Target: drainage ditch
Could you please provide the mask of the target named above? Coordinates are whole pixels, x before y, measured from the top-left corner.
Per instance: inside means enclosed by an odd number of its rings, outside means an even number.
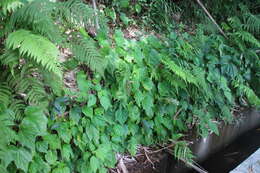
[[[260,147],[260,111],[258,110],[252,109],[243,111],[236,116],[234,123],[228,124],[222,123],[219,125],[219,129],[220,135],[211,134],[205,138],[199,138],[196,136],[192,135],[189,137],[189,141],[193,141],[191,146],[190,146],[193,152],[196,157],[196,163],[198,163],[206,170],[210,173],[227,173],[238,165]],[[173,156],[165,154],[165,156],[159,160],[161,160],[156,166],[157,169],[155,170],[148,169],[150,173],[195,173],[196,171],[191,169],[186,166],[183,162],[175,160]],[[146,173],[147,171],[134,171],[130,173]]]

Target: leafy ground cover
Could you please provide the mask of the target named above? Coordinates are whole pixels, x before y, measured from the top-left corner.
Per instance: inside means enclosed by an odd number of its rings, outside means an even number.
[[[172,146],[171,154],[186,162],[192,162],[193,156],[182,136],[194,128],[202,137],[212,132],[218,134],[218,121],[233,122],[233,109],[239,106],[249,106],[258,107],[260,103],[258,95],[260,69],[259,54],[259,16],[255,15],[248,5],[239,4],[241,13],[233,14],[222,26],[228,38],[214,32],[210,32],[205,25],[197,25],[191,32],[184,23],[159,34],[144,33],[135,39],[124,38],[124,30],[132,20],[125,11],[129,8],[130,1],[114,2],[110,4],[104,3],[104,10],[97,13],[101,28],[93,34],[89,34],[89,29],[94,27],[96,12],[87,4],[79,0],[60,1],[36,0],[29,1],[5,0],[0,3],[1,10],[0,15],[1,40],[0,55],[1,72],[0,77],[0,137],[0,172],[58,173],[81,172],[107,172],[109,168],[115,167],[119,160],[115,154],[126,153],[135,156],[140,146]],[[166,9],[167,1],[155,4],[144,1],[138,1],[132,10],[134,14],[141,14],[143,8],[153,7],[143,13],[143,17],[150,19],[135,20],[146,26],[153,18],[153,8]],[[65,58],[59,55],[65,50],[69,52]],[[119,20],[113,28],[107,27]],[[66,80],[71,80],[73,84],[69,86]],[[66,74],[72,74],[72,78],[68,79]],[[155,28],[160,28],[160,23]]]

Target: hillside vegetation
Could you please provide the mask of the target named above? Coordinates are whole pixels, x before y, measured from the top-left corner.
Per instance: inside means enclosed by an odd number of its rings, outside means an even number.
[[[194,157],[183,137],[190,130],[196,130],[198,136],[206,136],[211,132],[218,134],[218,125],[221,120],[230,123],[234,120],[234,112],[242,107],[260,107],[260,63],[259,59],[260,47],[259,37],[260,31],[260,1],[215,1],[207,0],[201,1],[223,32],[220,31],[196,1],[144,0],[101,0],[96,2],[97,10],[92,7],[92,2],[77,0],[60,1],[56,0],[0,0],[0,116],[0,173],[103,173],[116,166],[117,162],[116,153],[126,153],[135,156],[140,146],[150,146],[154,147],[171,145],[172,154],[179,159],[191,163]],[[130,38],[126,36],[130,28],[135,28],[139,33]]]

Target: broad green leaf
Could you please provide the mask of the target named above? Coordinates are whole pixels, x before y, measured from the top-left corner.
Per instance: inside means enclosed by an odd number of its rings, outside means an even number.
[[[101,96],[100,101],[101,104],[104,109],[106,110],[111,106],[110,99],[106,96]]]
[[[127,146],[128,150],[132,156],[136,155],[138,142],[137,141],[135,137],[131,137],[131,139],[129,141],[128,148]]]
[[[53,170],[52,173],[71,173],[70,168],[69,170],[69,166],[68,168],[65,164],[61,163],[58,167]]]
[[[144,88],[148,91],[150,91],[153,87],[154,85],[151,79],[149,78],[145,79],[147,80],[142,81],[142,84]]]
[[[91,125],[87,127],[86,128],[86,133],[90,141],[93,140],[97,140],[98,142],[99,138],[99,132],[97,128],[95,126]]]
[[[119,109],[115,112],[115,118],[120,124],[124,124],[126,121],[128,117],[128,115],[127,111],[121,108]]]
[[[36,149],[40,152],[46,153],[48,149],[48,142],[46,141],[37,141],[36,144]]]
[[[135,92],[134,95],[135,100],[138,106],[141,106],[141,104],[144,98],[144,94],[139,90]]]
[[[96,107],[98,108],[95,108],[94,113],[96,115],[103,115],[104,113],[104,108],[100,107]]]
[[[138,14],[139,13],[141,12],[141,8],[142,9],[140,4],[136,4],[135,6],[135,10]]]
[[[7,168],[8,165],[14,160],[14,156],[13,152],[15,152],[10,148],[7,147],[2,150],[0,150],[0,154],[1,166],[4,166],[2,167]]]
[[[61,147],[61,142],[58,136],[56,135],[58,134],[49,134],[44,136],[43,135],[43,139],[48,142],[48,143],[50,146],[50,148],[55,150],[56,149],[60,149]]]
[[[151,94],[146,94],[144,100],[142,101],[142,105],[145,111],[148,116],[148,117],[152,117],[154,113],[153,110],[153,106],[154,106],[153,102],[153,98]]]
[[[88,101],[87,106],[90,107],[91,107],[96,104],[96,100],[97,100],[95,95],[91,94],[88,96]]]
[[[19,141],[22,145],[27,147],[31,149],[32,150],[34,150],[35,146],[35,142],[37,134],[37,128],[36,130],[34,126],[31,126],[31,122],[30,124],[29,122],[24,120],[20,126],[19,132],[18,133],[18,137]]]
[[[41,108],[34,106],[30,106],[26,108],[25,113],[25,117],[20,125],[18,134],[19,142],[23,145],[31,149],[32,150],[34,150],[35,144],[34,146],[35,142],[36,136],[43,135],[46,133],[47,129],[47,119],[46,117],[41,110]]]
[[[86,74],[82,71],[81,71],[77,73],[77,81],[78,87],[82,93],[87,93],[91,85],[89,81],[87,81],[86,76]]]
[[[62,147],[62,152],[61,150],[62,157],[69,161],[71,157],[72,159],[73,156],[73,152],[71,147],[70,144],[64,144]]]
[[[97,158],[98,158],[103,161],[107,158],[107,154],[109,153],[111,149],[111,145],[109,144],[103,144],[99,145],[97,150],[93,152],[96,154]]]
[[[26,108],[25,112],[25,116],[26,116],[23,120],[23,122],[26,121],[30,122],[32,126],[34,126],[38,131],[37,130],[38,135],[44,135],[47,129],[47,123],[48,119],[47,118],[44,114],[42,110],[42,108],[34,106],[30,106]]]
[[[99,167],[100,165],[99,160],[94,156],[93,155],[90,159],[90,166],[91,170],[95,173]]]
[[[158,85],[158,90],[160,94],[160,95],[164,96],[168,96],[170,88],[167,84],[166,82],[160,82]]]
[[[85,115],[88,117],[92,119],[93,117],[93,108],[89,107],[86,105],[85,104],[82,108],[82,111],[84,114]]]
[[[57,129],[59,137],[66,143],[70,143],[70,141],[72,137],[71,131],[69,127],[69,123],[67,122],[63,122],[65,123],[60,123]]]
[[[217,135],[219,135],[219,131],[216,123],[212,122],[213,121],[208,121],[208,125],[210,129],[211,130]]]
[[[105,127],[106,127],[107,124],[103,117],[105,116],[100,115],[96,115],[92,120],[92,124],[98,128]]]
[[[116,30],[115,33],[114,38],[116,42],[117,46],[122,47],[125,45],[125,41],[127,40],[124,39],[124,35],[122,31],[120,30]]]
[[[129,0],[121,0],[119,1],[120,7],[125,8],[129,7]]]
[[[120,18],[122,22],[126,25],[128,25],[130,20],[126,15],[125,13],[120,13]]]
[[[74,107],[71,109],[69,114],[71,119],[72,119],[77,125],[81,117],[81,108],[77,106],[75,107]]]
[[[99,173],[107,173],[107,169],[103,167],[99,168]]]
[[[138,107],[136,106],[133,106],[129,107],[129,114],[131,121],[135,122],[139,122],[140,120],[140,112]]]
[[[56,150],[50,150],[45,154],[45,158],[48,163],[52,165],[55,164],[58,158],[57,159],[57,154]]]
[[[16,148],[14,151],[14,161],[17,168],[21,169],[25,172],[27,172],[29,163],[32,161],[32,154],[25,149],[23,148]]]
[[[49,173],[51,169],[48,163],[45,162],[41,156],[41,155],[36,154],[33,158],[33,160],[30,165],[29,167],[29,171],[27,172],[34,173],[40,173],[38,172],[45,173]]]
[[[126,132],[125,128],[121,125],[115,125],[113,128],[114,134],[112,135],[119,136],[123,136],[127,133]]]

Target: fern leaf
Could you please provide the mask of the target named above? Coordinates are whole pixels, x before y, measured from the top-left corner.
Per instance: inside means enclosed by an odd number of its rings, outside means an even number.
[[[23,117],[24,110],[26,106],[24,102],[21,100],[15,99],[10,100],[12,101],[10,105],[7,107],[13,112],[15,116],[15,120],[18,121],[20,121]]]
[[[14,12],[11,17],[10,22],[7,26],[7,31],[12,31],[15,27],[33,30],[35,32],[39,33],[44,36],[45,36],[52,41],[56,43],[60,43],[62,39],[62,38],[57,25],[56,25],[52,15],[54,10],[56,7],[55,3],[45,0],[35,0],[33,1],[28,3]]]
[[[22,30],[17,31],[10,34],[9,35],[6,41],[6,44],[8,48],[14,50],[18,49],[20,54],[20,55],[30,58],[47,69],[48,70],[56,74],[61,77],[62,74],[59,61],[58,60],[58,56],[59,52],[55,45],[45,38],[41,36],[37,35],[34,34],[29,31],[20,29]]]
[[[0,2],[0,6],[2,9],[4,15],[6,15],[8,13],[15,11],[15,10],[23,5],[23,3],[18,0],[1,0]]]
[[[10,103],[11,99],[10,99],[12,95],[11,88],[8,87],[7,83],[1,83],[0,86],[0,101],[2,106],[4,106],[4,108],[8,108],[7,107]]]
[[[244,21],[243,28],[250,32],[256,33],[256,34],[260,33],[260,16],[258,15],[254,15],[250,13],[246,13],[243,17]]]
[[[16,138],[16,134],[15,133],[12,129],[12,127],[14,124],[14,113],[8,109],[4,109],[6,110],[0,112],[0,127],[1,129],[0,134],[1,138],[0,143],[0,150],[3,146],[7,145]]]
[[[80,0],[70,0],[66,2],[60,4],[59,8],[59,12],[64,19],[68,22],[79,27],[79,26],[83,26],[87,24],[90,20],[91,24],[94,20],[94,10]]]
[[[198,83],[195,77],[196,76],[194,76],[187,70],[183,68],[182,68],[179,66],[173,61],[168,58],[164,58],[166,59],[162,59],[162,63],[169,69],[182,79],[185,81],[186,81],[193,84],[197,85]]]
[[[244,85],[241,85],[239,88],[245,93],[250,103],[251,104],[256,106],[260,106],[260,100],[259,98],[252,89]]]
[[[234,81],[233,84],[233,86],[239,90],[246,95],[247,98],[250,104],[257,106],[260,106],[260,99],[255,93],[252,89],[244,84],[243,84],[239,81]]]
[[[173,75],[170,71],[166,70],[162,70],[164,71],[161,73],[166,80],[167,81],[169,82],[171,86],[175,87],[177,94],[180,88],[186,90],[187,90],[185,82],[178,77],[179,76]]]
[[[192,154],[192,152],[188,146],[187,142],[185,141],[179,141],[175,143],[174,149],[173,153],[176,158],[182,160],[186,161],[190,163],[191,163],[194,157]]]
[[[7,71],[1,75],[3,79],[5,79],[6,82],[8,87],[13,89],[12,90],[12,96],[19,96],[20,100],[22,100],[23,101],[18,103],[24,104],[23,103],[23,102],[27,102],[30,104],[34,104],[39,105],[37,104],[43,103],[43,101],[47,100],[46,95],[47,97],[44,86],[39,77],[35,76],[31,75],[33,74],[36,75],[38,72],[36,68],[30,64],[27,64],[23,66],[21,70],[17,70],[12,74],[8,71]],[[17,102],[16,106],[20,107]],[[14,103],[17,101],[13,101]],[[19,107],[18,110],[20,109]]]
[[[246,31],[237,31],[239,32],[235,32],[234,35],[240,38],[244,41],[252,44],[253,45],[257,46],[255,47],[260,47],[260,42],[250,33]]]
[[[87,64],[91,69],[91,70],[96,71],[101,74],[103,74],[107,64],[106,60],[102,57],[98,51],[94,41],[89,38],[84,37],[86,36],[81,35],[81,37],[76,40],[73,44],[72,47],[72,51],[74,55],[79,61]]]
[[[19,55],[18,51],[13,51],[14,50],[10,51],[6,51],[3,55],[0,56],[0,63],[5,66],[9,66],[9,67],[13,73],[13,71],[15,66],[17,66],[19,62]]]

